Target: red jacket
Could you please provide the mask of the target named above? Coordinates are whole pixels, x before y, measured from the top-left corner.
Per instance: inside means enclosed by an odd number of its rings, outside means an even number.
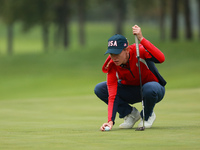
[[[123,66],[116,66],[109,55],[102,68],[102,72],[107,73],[107,84],[109,96],[108,105],[108,122],[112,121],[114,122],[116,114],[117,109],[117,105],[114,104],[115,102],[117,91],[118,82],[120,79],[121,83],[122,84],[139,86],[140,84],[139,76],[138,59],[137,61],[136,44],[130,45],[129,60],[127,64]],[[159,73],[157,69],[154,64],[155,63],[160,63],[164,62],[165,58],[164,54],[157,48],[154,45],[144,38],[143,39],[139,44],[140,58],[140,63],[142,79],[142,84],[153,81],[158,82],[162,85],[165,86],[166,82]]]

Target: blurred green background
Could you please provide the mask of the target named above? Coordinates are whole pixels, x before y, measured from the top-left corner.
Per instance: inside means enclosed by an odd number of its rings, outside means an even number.
[[[87,23],[86,26],[87,39],[88,41],[86,45],[82,46],[76,44],[76,40],[66,49],[62,48],[51,49],[48,53],[43,53],[39,47],[41,47],[41,43],[40,39],[37,35],[39,32],[37,27],[33,29],[29,36],[18,33],[16,33],[15,46],[16,47],[15,54],[8,56],[5,54],[1,54],[0,65],[1,70],[0,77],[1,83],[0,87],[1,95],[1,99],[16,99],[32,97],[43,97],[62,96],[78,94],[93,94],[93,87],[99,82],[106,80],[106,75],[102,73],[101,68],[106,58],[104,55],[107,47],[107,40],[113,32],[113,25],[108,23]],[[200,45],[198,39],[187,41],[183,39],[175,41],[165,40],[167,41],[159,41],[159,33],[155,26],[147,25],[149,26],[143,25],[141,26],[144,36],[155,45],[165,54],[166,60],[163,64],[158,64],[157,66],[160,72],[166,79],[168,83],[166,86],[167,89],[184,88],[198,88],[200,82],[199,77],[200,69],[198,69],[200,64],[199,59],[200,54],[199,47]],[[135,42],[131,31],[132,24],[125,24],[125,34],[131,44]],[[77,23],[72,23],[71,27],[72,39],[76,39],[77,37]],[[5,30],[2,26],[1,31]],[[3,52],[3,43],[1,46]]]
[[[94,149],[105,149],[102,143],[108,148],[120,149],[124,148],[131,149],[131,145],[135,144],[137,148],[144,149],[190,149],[199,149],[199,121],[200,71],[199,67],[200,61],[200,27],[199,0],[186,0],[182,1],[174,0],[155,0],[151,1],[145,0],[138,1],[124,0],[97,1],[89,0],[37,0],[33,1],[21,0],[0,0],[0,123],[0,148],[5,149]],[[106,74],[102,73],[101,68],[106,58],[104,54],[107,48],[107,39],[116,33],[122,34],[128,38],[130,44],[134,43],[131,27],[136,24],[142,28],[143,36],[154,44],[165,54],[166,60],[163,64],[156,65],[162,75],[167,80],[166,95],[163,102],[156,107],[158,119],[157,126],[142,133],[136,133],[132,130],[118,130],[118,126],[122,121],[117,118],[116,125],[112,132],[103,134],[98,130],[101,124],[107,120],[107,107],[94,95],[93,90],[96,84],[106,80]],[[121,136],[125,137],[125,143],[121,143]],[[149,141],[145,147],[143,144],[144,140]],[[162,132],[164,140],[159,139]],[[156,139],[155,142],[149,139]],[[139,103],[137,107],[141,107]]]

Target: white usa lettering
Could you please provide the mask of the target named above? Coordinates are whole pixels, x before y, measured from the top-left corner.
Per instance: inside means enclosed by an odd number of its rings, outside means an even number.
[[[108,47],[111,46],[117,46],[117,41],[109,41],[108,43]]]

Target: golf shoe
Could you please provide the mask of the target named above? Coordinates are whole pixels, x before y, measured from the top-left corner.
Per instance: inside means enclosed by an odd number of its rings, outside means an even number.
[[[119,127],[125,129],[132,128],[136,122],[140,119],[140,114],[138,110],[134,107],[133,108],[133,109],[131,113],[124,117],[124,123],[120,124]]]
[[[144,124],[145,128],[151,128],[151,125],[152,127],[154,120],[155,122],[156,116],[154,112],[153,112],[151,116],[149,117],[147,121],[144,121]],[[141,117],[140,121],[141,120],[139,124],[138,123],[138,127],[143,127],[143,120]]]

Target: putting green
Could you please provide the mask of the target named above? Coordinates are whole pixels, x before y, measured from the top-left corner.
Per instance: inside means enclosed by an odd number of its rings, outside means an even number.
[[[0,100],[0,149],[18,149],[22,150],[45,149],[73,149],[77,150],[84,149],[98,149],[96,150],[105,149],[154,149],[199,149],[200,135],[200,121],[199,98],[200,88],[194,89],[167,90],[164,100],[156,106],[155,111],[157,118],[152,128],[144,131],[135,131],[135,129],[119,129],[118,126],[123,121],[117,117],[116,124],[112,130],[108,132],[101,132],[99,128],[107,119],[107,109],[103,102],[99,101],[95,95],[75,96],[71,96],[60,98],[23,99],[7,100]],[[141,104],[136,104],[137,109],[141,109]]]

